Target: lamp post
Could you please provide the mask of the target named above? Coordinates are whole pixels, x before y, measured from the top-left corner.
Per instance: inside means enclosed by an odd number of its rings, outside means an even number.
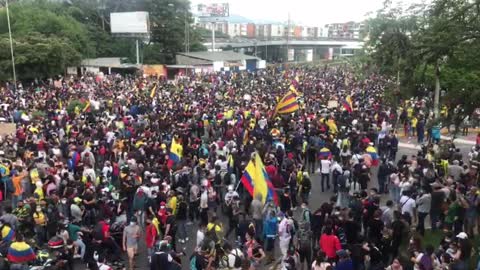
[[[6,8],[7,23],[8,27],[9,37],[10,46],[11,56],[12,66],[13,76],[14,86],[15,92],[17,89],[17,82],[16,77],[15,62],[13,46],[13,41],[12,37],[10,20],[9,11],[8,0],[6,0],[5,8]]]

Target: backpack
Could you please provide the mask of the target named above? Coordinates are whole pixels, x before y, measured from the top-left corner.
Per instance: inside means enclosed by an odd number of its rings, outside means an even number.
[[[196,265],[197,258],[196,254],[193,254],[191,258],[190,259],[190,269],[193,270],[197,270],[197,263]]]
[[[301,228],[298,233],[298,240],[301,247],[310,247],[312,242],[312,233],[309,229],[305,228]]]
[[[288,226],[288,231],[292,238],[293,237],[294,237],[299,227],[299,225],[297,221],[295,219],[291,218],[291,219],[293,222],[293,226]]]
[[[219,237],[216,232],[216,227],[219,225],[215,224],[210,230],[207,230],[205,235],[207,239],[216,243],[219,241]]]
[[[339,191],[343,192],[348,191],[347,185],[346,181],[347,183],[347,177],[343,175],[342,175],[337,178],[337,183],[339,190]]]
[[[424,254],[421,258],[419,264],[419,266],[420,270],[433,270],[433,262],[431,256]]]
[[[240,268],[243,264],[243,260],[238,254],[238,249],[234,249],[235,253],[230,253],[235,256],[235,259],[233,267],[236,268]],[[230,266],[230,265],[227,266],[231,267]],[[228,260],[227,263],[228,264]]]

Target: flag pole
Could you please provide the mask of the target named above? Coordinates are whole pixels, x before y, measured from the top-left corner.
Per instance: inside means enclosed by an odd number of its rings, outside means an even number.
[[[14,89],[16,93],[17,88],[16,71],[15,64],[15,60],[13,46],[13,42],[11,28],[9,12],[9,9],[8,0],[6,0],[5,6],[6,10],[7,21],[9,37],[10,45],[11,56],[12,66],[13,77],[14,85]]]

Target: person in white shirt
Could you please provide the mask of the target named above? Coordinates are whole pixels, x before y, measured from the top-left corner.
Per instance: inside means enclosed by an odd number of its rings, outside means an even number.
[[[205,234],[206,224],[203,224],[201,222],[197,231],[196,238],[196,246],[197,250],[201,250],[202,245],[205,238]]]
[[[323,193],[325,184],[326,182],[327,188],[328,191],[330,188],[330,168],[332,163],[331,162],[328,158],[325,158],[321,160],[320,168],[319,168],[321,175],[321,188]]]
[[[243,269],[242,268],[242,262],[244,259],[244,255],[242,251],[238,248],[232,248],[229,243],[226,242],[223,246],[223,250],[225,251],[227,255],[223,257],[221,261],[220,262],[220,269],[239,270]]]
[[[337,193],[338,188],[338,184],[337,179],[342,175],[343,171],[343,170],[339,162],[335,161],[334,161],[332,166],[331,167],[332,178],[332,182],[334,193]]]
[[[278,227],[279,243],[281,253],[283,259],[287,254],[288,250],[290,241],[291,239],[291,235],[290,231],[292,227],[290,226],[294,226],[289,218],[285,216],[281,221]]]
[[[416,203],[414,199],[410,197],[409,191],[405,191],[404,190],[403,195],[400,199],[399,204],[401,208],[401,212],[405,219],[411,226],[413,218],[415,217]]]

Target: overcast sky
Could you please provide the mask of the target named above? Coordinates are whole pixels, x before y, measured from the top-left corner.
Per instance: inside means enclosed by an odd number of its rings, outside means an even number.
[[[247,18],[257,21],[271,20],[281,22],[287,22],[289,12],[292,21],[308,25],[322,25],[326,23],[353,21],[360,21],[366,18],[368,12],[374,12],[383,7],[384,0],[222,0],[191,0],[193,5],[201,3],[207,4],[210,3],[222,3],[227,2],[230,6],[230,14],[240,15]],[[423,0],[401,0],[402,3],[419,2]],[[394,4],[400,2],[400,0],[393,0]]]

